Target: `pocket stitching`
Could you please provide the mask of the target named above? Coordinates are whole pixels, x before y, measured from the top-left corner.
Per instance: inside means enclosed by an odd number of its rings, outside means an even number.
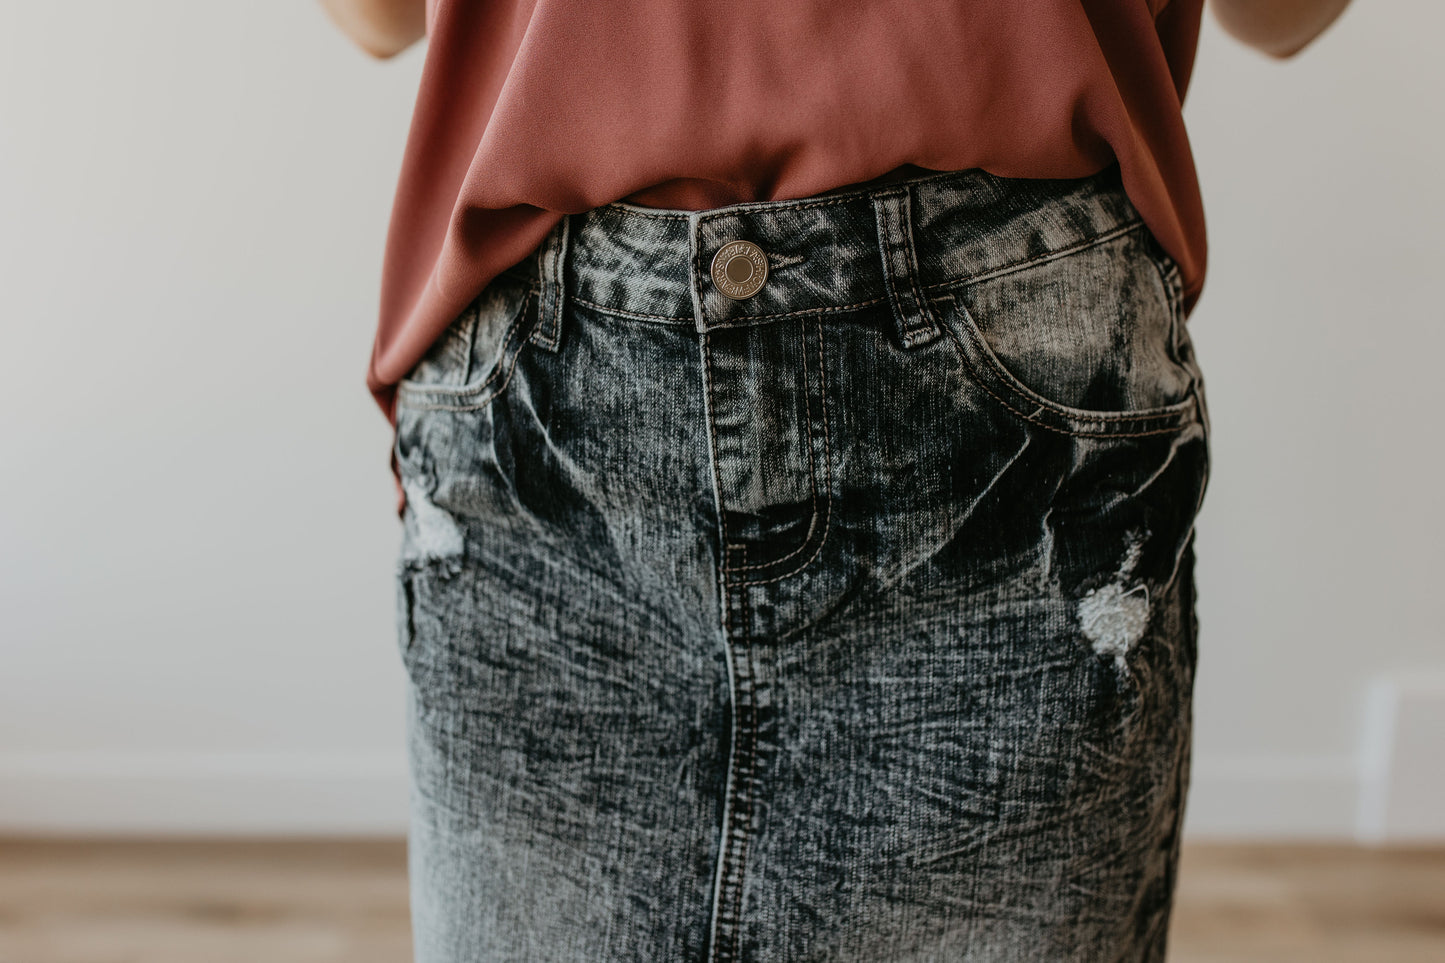
[[[950,312],[960,319],[960,326],[982,359],[980,363],[953,325],[945,322],[942,327],[959,349],[955,354],[974,375],[973,381],[1011,412],[1027,421],[1065,434],[1088,437],[1127,437],[1165,433],[1177,430],[1187,424],[1187,416],[1196,401],[1192,392],[1184,400],[1155,408],[1118,412],[1098,412],[1070,407],[1043,396],[1024,383],[1004,365],[988,344],[971,313],[953,290],[933,301],[947,301],[951,305]],[[1032,414],[1023,411],[995,390],[990,381],[1015,395],[1020,400],[1036,406],[1038,410]],[[1127,432],[1118,429],[1136,423],[1169,420],[1166,426],[1145,431]],[[1046,412],[1064,423],[1059,425],[1038,416]],[[1090,425],[1107,426],[1108,430],[1088,431]]]
[[[1185,367],[1179,348],[1181,329],[1184,323],[1182,306],[1183,294],[1182,270],[1177,262],[1150,232],[1146,248],[1147,256],[1158,274],[1170,307],[1170,340],[1169,344],[1171,360],[1177,365]],[[1191,371],[1191,386],[1193,378]]]
[[[963,315],[970,334],[977,342],[990,365],[1001,378],[1024,399],[1055,411],[1064,416],[1078,421],[1147,420],[1170,417],[1189,404],[1188,399],[1167,405],[1133,411],[1109,412],[1075,408],[1046,397],[1027,385],[1003,363],[987,342],[971,313],[955,295],[949,294],[949,299],[955,304],[955,310]]]
[[[425,384],[404,379],[398,382],[397,404],[415,410],[446,410],[459,411],[474,410],[487,406],[504,390],[526,345],[531,329],[521,327],[530,317],[535,291],[529,287],[524,293],[519,311],[509,324],[503,335],[497,364],[491,366],[488,374],[477,383],[459,386]],[[489,394],[486,389],[500,376],[502,380]]]
[[[1169,420],[1168,427],[1141,433],[1152,434],[1187,426],[1189,412],[1197,403],[1193,389],[1193,373],[1189,371],[1191,388],[1182,400],[1161,406],[1121,411],[1099,411],[1074,407],[1045,396],[1024,382],[995,352],[960,294],[968,286],[1008,273],[1057,260],[1057,251],[1049,257],[1028,259],[1003,271],[948,284],[940,296],[928,298],[931,305],[946,301],[958,324],[950,322],[941,324],[959,350],[955,352],[973,376],[973,380],[1010,411],[1027,421],[1068,434],[1095,437],[1131,434],[1117,429],[1128,424]],[[1168,254],[1156,244],[1145,243],[1145,255],[1161,278],[1169,313],[1169,361],[1187,371],[1178,354],[1179,293],[1155,253]],[[1131,222],[1126,230],[1113,230],[1093,237],[1090,242],[1072,246],[1067,253],[1074,254],[1112,242],[1130,233],[1142,230],[1152,239],[1142,219]],[[1019,405],[1032,405],[1036,410],[1032,415],[1020,409]],[[1062,423],[1057,425],[1038,416],[1046,414]],[[973,351],[956,329],[962,329]],[[1013,397],[1013,403],[1001,395],[1001,391]],[[1109,429],[1089,432],[1090,426]]]

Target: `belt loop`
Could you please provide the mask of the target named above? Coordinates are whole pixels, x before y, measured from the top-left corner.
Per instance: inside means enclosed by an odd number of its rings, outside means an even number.
[[[924,298],[919,282],[910,210],[911,192],[906,188],[874,194],[872,199],[876,217],[885,283],[892,308],[897,335],[902,347],[912,348],[929,341],[941,334],[942,330]]]
[[[564,267],[570,236],[570,214],[564,214],[538,248],[538,272],[540,288],[539,322],[529,338],[531,342],[550,351],[556,351],[560,338],[561,322],[564,309],[565,286]]]

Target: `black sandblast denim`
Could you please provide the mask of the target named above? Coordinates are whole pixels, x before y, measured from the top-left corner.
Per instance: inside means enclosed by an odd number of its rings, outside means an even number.
[[[1184,320],[1180,268],[1144,225],[1112,166],[1086,179],[1008,179],[974,168],[798,199],[683,211],[616,203],[565,217],[537,250],[483,289],[400,386],[395,449],[408,498],[398,569],[398,635],[408,682],[411,910],[417,963],[617,961],[918,961],[1155,961],[1164,959],[1189,773],[1196,632],[1192,538],[1210,464],[1204,385]],[[741,239],[764,253],[767,277],[751,297],[729,298],[711,273],[716,251]]]

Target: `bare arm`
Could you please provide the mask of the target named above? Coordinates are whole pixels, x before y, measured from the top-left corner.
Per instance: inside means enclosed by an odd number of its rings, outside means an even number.
[[[350,39],[372,56],[382,59],[394,56],[425,36],[425,0],[320,0],[321,5],[332,20]]]
[[[1278,59],[1288,58],[1299,52],[1328,27],[1346,7],[1351,0],[1208,0],[1215,19],[1227,32],[1240,41]]]

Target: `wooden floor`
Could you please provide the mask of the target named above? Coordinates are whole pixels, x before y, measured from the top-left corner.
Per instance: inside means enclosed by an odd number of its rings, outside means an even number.
[[[63,841],[0,839],[0,963],[351,963],[402,963],[410,959],[404,841],[151,842]],[[1445,960],[1445,849],[1364,849],[1344,845],[1186,844],[1171,931],[1170,963],[1439,963]]]

